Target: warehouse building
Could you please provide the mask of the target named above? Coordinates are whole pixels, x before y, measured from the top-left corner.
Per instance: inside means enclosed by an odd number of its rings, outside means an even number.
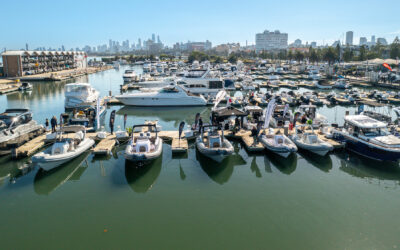
[[[7,51],[2,53],[3,67],[3,73],[5,77],[17,77],[27,75],[31,75],[50,72],[55,72],[68,69],[85,69],[87,66],[87,55],[85,52],[63,51],[26,51],[23,50],[19,51]]]

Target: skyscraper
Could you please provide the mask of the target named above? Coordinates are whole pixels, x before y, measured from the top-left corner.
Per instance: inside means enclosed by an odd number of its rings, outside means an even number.
[[[346,40],[345,44],[349,46],[353,45],[353,31],[347,31],[346,34]]]
[[[360,41],[359,44],[360,46],[368,44],[367,43],[367,38],[365,37],[360,37]]]
[[[375,45],[376,41],[375,40],[375,35],[372,35],[371,38],[371,45]]]
[[[152,36],[152,40],[155,44],[155,34],[153,32]]]
[[[157,34],[157,43],[161,43],[160,38],[159,34],[158,36]]]

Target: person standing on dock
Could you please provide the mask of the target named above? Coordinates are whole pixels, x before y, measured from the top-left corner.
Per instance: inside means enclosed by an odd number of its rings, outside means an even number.
[[[109,127],[110,125],[111,134],[113,134],[114,128],[114,118],[111,118],[110,120]]]
[[[55,133],[56,132],[57,120],[56,116],[53,116],[51,120],[52,133]]]
[[[47,117],[45,121],[45,126],[47,132],[49,129],[49,121]]]

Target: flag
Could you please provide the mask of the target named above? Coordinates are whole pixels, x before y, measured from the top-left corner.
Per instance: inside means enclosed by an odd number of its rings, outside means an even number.
[[[392,69],[389,64],[385,63],[383,63],[383,66],[391,71],[392,71]]]
[[[96,109],[96,129],[97,131],[100,127],[100,98],[97,98]]]
[[[276,101],[277,100],[273,99],[269,102],[264,114],[264,129],[267,128],[268,128],[270,120],[272,116],[275,106],[275,103]]]
[[[179,126],[179,139],[181,139],[181,135],[185,125],[185,123],[186,122],[182,121]]]
[[[222,90],[217,93],[215,102],[213,110],[214,109],[215,109],[220,102],[221,101],[223,100],[224,97],[225,99],[226,93],[224,90]]]

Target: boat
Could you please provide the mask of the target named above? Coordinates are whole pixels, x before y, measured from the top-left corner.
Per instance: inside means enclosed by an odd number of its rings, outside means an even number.
[[[313,128],[317,128],[323,125],[328,123],[327,117],[324,116],[319,113],[317,113],[317,109],[316,105],[300,105],[297,112],[301,113],[297,116],[299,122],[301,118],[305,113],[307,120],[312,120],[312,124]]]
[[[20,92],[21,91],[31,90],[32,88],[32,84],[31,84],[28,82],[22,82],[20,87],[19,88]]]
[[[77,157],[92,147],[96,142],[92,139],[86,137],[86,127],[78,125],[70,126],[61,127],[57,134],[56,140],[52,146],[43,151],[36,154],[32,157],[32,162],[47,171],[55,168]],[[63,138],[63,133],[67,132],[75,132],[75,138]]]
[[[136,80],[137,76],[134,70],[125,70],[124,75],[123,73],[123,78],[124,82],[131,82]]]
[[[88,83],[71,83],[65,85],[65,109],[69,109],[78,108],[83,106],[87,106],[94,105],[99,97],[99,92],[95,89]]]
[[[147,92],[133,93],[128,93],[121,95],[116,96],[115,98],[122,102],[124,105],[139,106],[143,106],[147,107],[154,106],[160,107],[161,106],[204,106],[207,104],[207,100],[201,95],[195,95],[183,89],[180,85],[167,86],[159,90]]]
[[[182,86],[186,90],[192,93],[197,94],[208,95],[215,96],[219,91],[224,89],[224,84],[223,80],[219,77],[217,77],[215,73],[212,73],[208,68],[207,70],[201,69],[192,69],[187,72],[182,78],[178,80],[178,84]]]
[[[262,133],[258,138],[261,144],[268,150],[282,157],[286,158],[292,153],[293,153],[297,152],[297,148],[295,144],[286,136],[283,134],[275,134],[273,133],[273,129],[268,129],[269,133],[268,134]]]
[[[308,79],[313,80],[317,80],[317,81],[321,79],[321,75],[317,72],[310,72],[308,76]]]
[[[36,121],[32,120],[32,114],[29,109],[7,109],[2,113],[0,115],[0,155],[2,154],[1,152],[9,153],[8,144],[14,144],[18,145],[24,143],[36,134],[41,134],[44,130],[44,126],[37,123]]]
[[[162,152],[162,146],[163,140],[158,136],[158,132],[155,124],[144,124],[142,125],[136,125],[132,127],[132,136],[127,145],[125,149],[124,156],[127,161],[139,163],[143,164],[148,163],[152,161],[161,156]],[[147,131],[141,130],[140,134],[135,133],[135,129],[138,128],[143,129],[141,128],[147,127]]]
[[[292,141],[294,142],[299,149],[305,150],[314,154],[316,154],[320,156],[324,156],[329,152],[333,150],[333,146],[331,144],[320,139],[316,133],[314,131],[311,125],[311,131],[307,130],[307,131],[300,132],[303,130],[296,129],[299,127],[297,126],[296,125],[295,134],[291,136]]]
[[[98,108],[91,107],[75,109],[72,113],[68,114],[63,114],[63,119],[67,124],[68,125],[81,125],[86,127],[86,131],[89,132],[94,131],[100,126],[101,120],[105,118],[104,117],[106,113],[106,107],[103,105]],[[97,115],[97,112],[99,112],[99,115]]]
[[[332,83],[331,85],[328,81],[324,80],[318,80],[315,84],[317,88],[322,89],[332,89]]]
[[[342,78],[338,79],[338,80],[334,82],[334,87],[340,89],[346,89],[351,88],[351,86],[346,79]]]
[[[224,137],[223,130],[221,127],[210,125],[206,125],[201,127],[201,131],[200,135],[196,139],[196,146],[198,151],[205,156],[217,162],[221,162],[235,151],[231,143]],[[221,129],[221,135],[219,134],[218,129]],[[205,133],[206,129],[208,130],[206,136]]]
[[[397,162],[400,158],[400,139],[390,133],[387,128],[389,126],[385,123],[364,115],[349,115],[344,118],[345,122],[343,128],[337,128],[332,131],[333,139],[345,143],[346,149],[364,157],[380,161]]]

